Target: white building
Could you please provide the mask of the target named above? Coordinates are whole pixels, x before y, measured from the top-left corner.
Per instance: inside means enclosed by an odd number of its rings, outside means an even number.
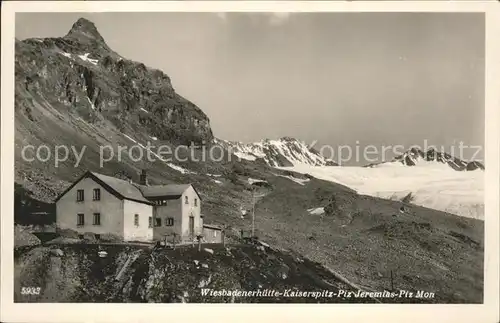
[[[91,233],[97,236],[104,234],[111,234],[121,238],[126,241],[155,241],[169,237],[175,238],[177,242],[184,242],[191,241],[203,232],[203,220],[200,212],[201,208],[201,200],[199,195],[191,184],[159,185],[148,186],[146,174],[143,170],[141,177],[140,184],[93,172],[87,172],[76,181],[56,199],[56,222],[58,229],[71,229],[81,234]]]

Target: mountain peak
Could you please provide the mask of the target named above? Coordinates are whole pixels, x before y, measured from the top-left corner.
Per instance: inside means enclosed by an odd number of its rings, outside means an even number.
[[[283,142],[298,142],[298,140],[292,137],[286,136],[282,137],[279,140]]]
[[[325,158],[318,152],[297,139],[290,137],[282,137],[278,139],[271,139],[267,138],[259,142],[249,143],[233,142],[217,139],[215,143],[221,145],[238,157],[245,160],[254,161],[258,158],[264,160],[265,163],[272,167],[290,167],[296,165],[325,166],[336,166],[337,164],[331,160]]]
[[[82,38],[86,38],[104,42],[103,38],[98,31],[94,23],[84,18],[79,18],[72,26],[72,27],[68,33],[65,37],[78,38],[82,41]]]
[[[395,157],[392,161],[397,161],[407,166],[414,166],[422,162],[437,162],[442,164],[446,164],[455,170],[459,171],[468,170],[466,171],[479,169],[484,170],[484,165],[479,162],[475,161],[465,161],[453,156],[448,153],[443,151],[439,151],[432,147],[425,151],[421,149],[416,147],[412,147],[411,149],[400,155]]]

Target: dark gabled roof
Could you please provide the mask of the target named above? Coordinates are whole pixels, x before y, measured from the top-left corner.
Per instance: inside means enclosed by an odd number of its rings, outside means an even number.
[[[120,199],[126,199],[142,203],[149,204],[153,204],[145,198],[142,194],[140,190],[131,183],[125,180],[123,180],[113,177],[93,172],[87,171],[62,193],[56,198],[55,203],[78,183],[85,178],[91,178],[99,184],[110,193]]]
[[[223,229],[222,226],[213,224],[203,224],[203,228],[204,227],[217,230],[221,230]]]
[[[138,188],[132,183],[128,181],[109,176],[93,172],[91,172],[91,175],[106,184],[110,187],[116,192],[124,198],[131,200],[150,204],[151,202],[146,199]]]
[[[91,178],[112,194],[121,199],[126,199],[147,204],[154,204],[148,199],[154,199],[160,197],[166,197],[171,199],[180,197],[186,189],[193,185],[189,184],[179,184],[161,185],[145,186],[132,183],[128,181],[105,175],[94,172],[87,171],[60,195],[56,198],[55,202],[56,202],[84,178]],[[193,186],[193,188],[199,197],[199,194]]]
[[[195,191],[201,202],[202,198],[196,189],[192,184],[169,184],[167,185],[151,185],[153,186],[135,185],[140,189],[143,196],[149,199],[154,199],[162,197],[169,199],[175,199],[180,198],[185,191],[190,187]]]
[[[173,184],[169,185],[159,185],[149,186],[137,185],[143,196],[147,198],[166,197],[179,198],[191,185],[189,184]]]

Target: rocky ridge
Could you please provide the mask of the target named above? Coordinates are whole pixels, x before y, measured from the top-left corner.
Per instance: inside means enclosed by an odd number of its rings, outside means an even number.
[[[215,143],[220,144],[239,158],[251,161],[263,161],[268,165],[272,167],[288,167],[303,164],[313,166],[338,166],[335,162],[322,156],[317,150],[294,138],[288,137],[284,137],[276,140],[265,139],[263,141],[245,144],[245,143],[215,139]]]

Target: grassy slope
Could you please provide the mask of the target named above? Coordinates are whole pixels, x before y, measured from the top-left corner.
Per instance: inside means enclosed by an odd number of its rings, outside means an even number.
[[[342,274],[349,279],[371,290],[390,289],[390,270],[394,272],[394,289],[423,290],[436,293],[436,301],[447,302],[482,302],[483,280],[483,239],[484,221],[464,218],[413,205],[409,207],[408,215],[399,213],[401,203],[367,196],[358,196],[340,187],[331,186],[321,180],[313,180],[305,186],[297,185],[283,189],[279,186],[259,203],[257,210],[257,227],[265,232],[266,239],[284,247],[296,250],[308,257],[321,262]],[[336,196],[340,210],[331,216],[310,215],[306,209],[326,205],[325,200],[331,193]]]

